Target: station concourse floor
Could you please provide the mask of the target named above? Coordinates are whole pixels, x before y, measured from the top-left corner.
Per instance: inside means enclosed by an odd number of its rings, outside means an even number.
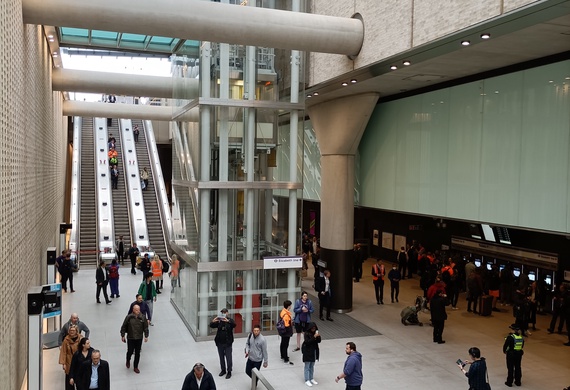
[[[334,378],[341,373],[346,356],[345,343],[352,340],[363,357],[364,389],[468,389],[467,380],[455,364],[456,359],[468,359],[467,350],[473,346],[479,347],[488,364],[490,383],[494,389],[505,388],[506,370],[502,346],[513,319],[511,306],[500,307],[503,311],[484,318],[466,311],[465,293],[461,295],[456,312],[449,307],[443,337],[446,343],[440,345],[432,342],[432,327],[428,326],[429,314],[419,314],[424,326],[403,326],[400,322],[400,312],[403,307],[413,304],[416,296],[421,294],[418,278],[401,282],[399,303],[390,304],[389,281],[384,288],[384,305],[376,305],[370,271],[374,260],[370,259],[363,266],[363,279],[353,287],[353,311],[348,315],[380,333],[376,336],[324,339],[320,345],[320,360],[315,364],[314,379],[320,384],[313,386],[316,390],[340,390],[345,388],[344,382],[335,383]],[[154,318],[148,343],[143,344],[138,374],[125,367],[126,344],[120,341],[120,327],[142,279],[140,271],[133,277],[128,266],[121,268],[120,289],[121,297],[114,299],[111,305],[95,303],[95,269],[83,269],[74,276],[75,293],[63,293],[63,321],[67,321],[72,312],[77,312],[80,318],[91,330],[90,340],[93,347],[101,350],[102,358],[110,363],[111,389],[138,390],[181,389],[184,378],[196,362],[202,362],[214,377],[218,390],[249,389],[252,381],[245,374],[245,360],[243,352],[246,337],[236,338],[233,350],[234,367],[231,380],[217,376],[220,370],[217,351],[213,341],[195,342],[169,301],[170,281],[165,279],[165,287],[154,306]],[[560,390],[570,385],[570,347],[564,346],[568,336],[546,333],[551,316],[537,315],[537,329],[525,341],[523,364],[522,388],[540,390],[547,389]],[[304,384],[301,352],[291,352],[295,345],[295,336],[291,339],[289,355],[294,365],[286,365],[280,360],[278,335],[265,333],[268,344],[269,366],[261,371],[275,389],[302,389],[308,387]],[[43,350],[43,389],[64,389],[64,372],[58,363],[59,349]],[[307,278],[302,282],[304,290],[311,291],[312,278]],[[316,314],[313,319],[317,324],[322,323]],[[332,318],[344,315],[332,313]],[[258,389],[264,388],[260,381]],[[314,302],[317,311],[319,302]],[[326,326],[334,326],[334,321]]]

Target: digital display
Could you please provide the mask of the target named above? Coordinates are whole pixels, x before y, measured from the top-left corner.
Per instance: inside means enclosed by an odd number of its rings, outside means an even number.
[[[500,265],[499,267],[500,271],[503,271],[505,269],[505,265]]]
[[[481,233],[478,225],[474,224],[469,224],[469,228],[470,232],[472,238],[481,239]]]
[[[515,277],[519,277],[521,272],[519,268],[515,268],[514,270],[513,268],[513,274]]]
[[[490,225],[486,224],[481,224],[481,225],[483,232],[484,237],[486,241],[495,242],[496,242],[496,239],[494,234],[493,229]]]
[[[545,281],[546,285],[551,286],[552,286],[552,277],[551,275],[547,275],[545,278]]]
[[[474,263],[476,267],[480,267],[481,265],[481,261],[480,259],[476,259],[475,258]]]
[[[486,266],[487,266],[487,270],[491,271],[492,269],[492,265],[491,263],[487,263]]]
[[[536,281],[536,276],[535,272],[531,271],[530,273],[529,271],[528,277],[530,281]]]
[[[499,241],[502,244],[506,244],[511,245],[511,242],[509,233],[506,227],[495,227]]]

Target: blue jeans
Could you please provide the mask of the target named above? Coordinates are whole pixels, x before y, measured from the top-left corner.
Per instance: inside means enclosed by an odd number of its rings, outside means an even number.
[[[305,381],[309,381],[313,379],[314,369],[315,362],[304,362],[304,377]]]

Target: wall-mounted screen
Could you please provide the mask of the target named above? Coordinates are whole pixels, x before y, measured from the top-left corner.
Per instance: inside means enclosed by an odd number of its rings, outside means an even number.
[[[552,275],[547,275],[545,278],[545,284],[549,286],[552,286]]]
[[[487,263],[486,266],[488,271],[491,271],[492,269],[492,265],[491,263]]]
[[[474,263],[476,267],[480,267],[482,262],[481,263],[481,259],[476,259],[475,258]]]
[[[480,230],[479,225],[475,224],[469,224],[469,230],[472,238],[478,239],[482,239]]]
[[[514,277],[519,277],[521,272],[520,269],[521,268],[515,268],[514,267],[513,272]]]
[[[530,271],[532,272],[529,272],[528,277],[530,281],[536,281],[536,273],[534,271]]]

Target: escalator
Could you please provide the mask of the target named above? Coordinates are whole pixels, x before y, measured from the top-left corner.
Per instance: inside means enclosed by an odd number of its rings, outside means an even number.
[[[145,210],[148,236],[150,246],[155,253],[159,255],[164,259],[168,259],[165,245],[165,241],[157,199],[157,195],[154,183],[154,178],[156,173],[150,163],[149,154],[147,146],[145,132],[148,130],[144,128],[143,120],[132,120],[132,126],[138,125],[140,132],[138,140],[136,144],[136,152],[139,169],[142,170],[145,166],[149,172],[148,188],[144,191],[142,191]]]
[[[97,225],[95,190],[94,142],[94,137],[93,118],[83,118],[81,130],[81,148],[80,152],[81,170],[80,198],[79,243],[79,263],[81,267],[95,267],[97,264],[97,235],[96,231]]]
[[[119,131],[117,118],[112,120],[112,125],[107,127],[109,137],[113,136],[116,140],[115,148],[118,154],[118,168],[119,172],[118,189],[112,191],[112,200],[115,235],[113,242],[116,242],[119,236],[123,235],[124,249],[125,251],[129,249],[131,245],[131,238],[126,191],[125,178],[125,171],[124,167],[125,162],[123,158],[122,147],[121,132]]]

